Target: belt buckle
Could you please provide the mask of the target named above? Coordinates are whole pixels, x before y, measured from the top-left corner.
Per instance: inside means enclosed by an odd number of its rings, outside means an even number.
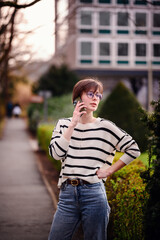
[[[72,186],[76,186],[80,183],[78,183],[78,179],[71,179],[71,184]]]

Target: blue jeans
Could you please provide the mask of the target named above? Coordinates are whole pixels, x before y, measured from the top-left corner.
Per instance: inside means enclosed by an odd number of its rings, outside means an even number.
[[[105,185],[101,182],[93,184],[84,184],[76,186],[73,186],[70,184],[63,183],[60,191],[58,207],[56,212],[54,216],[50,232],[48,240],[71,240],[73,235],[76,228],[81,221],[82,225],[84,234],[84,240],[107,240],[107,226],[109,219],[110,208],[108,203],[104,186]]]

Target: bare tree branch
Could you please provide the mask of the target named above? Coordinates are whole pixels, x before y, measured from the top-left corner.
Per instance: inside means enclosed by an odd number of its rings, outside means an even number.
[[[34,0],[34,1],[28,4],[18,4],[14,2],[10,1],[4,1],[6,2],[1,1],[0,4],[0,8],[3,7],[12,7],[16,9],[25,8],[29,7],[35,4],[40,1],[42,0]]]

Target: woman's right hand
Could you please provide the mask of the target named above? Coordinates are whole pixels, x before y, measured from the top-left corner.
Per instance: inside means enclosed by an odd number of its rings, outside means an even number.
[[[80,102],[78,101],[74,110],[72,120],[68,127],[64,133],[64,135],[63,135],[66,140],[69,141],[70,141],[72,135],[75,127],[79,121],[81,116],[84,114],[86,114],[86,111],[82,111],[83,108],[86,108],[85,104],[83,103],[85,102]]]
[[[74,127],[76,126],[79,121],[81,116],[84,114],[86,114],[86,111],[82,108],[86,108],[85,104],[83,103],[85,102],[82,102],[78,101],[75,107],[73,114],[72,121],[71,122]]]

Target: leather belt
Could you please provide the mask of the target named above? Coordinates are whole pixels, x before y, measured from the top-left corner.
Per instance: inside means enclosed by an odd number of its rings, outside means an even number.
[[[89,184],[90,183],[86,181],[81,179],[67,179],[66,182],[67,184],[71,184],[72,186],[76,186],[85,184]]]

